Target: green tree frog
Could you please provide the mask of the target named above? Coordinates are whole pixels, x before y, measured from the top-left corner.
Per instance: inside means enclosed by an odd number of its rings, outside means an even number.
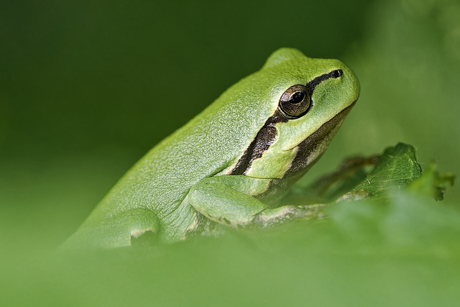
[[[111,248],[131,245],[133,240],[146,232],[160,242],[173,243],[194,235],[213,234],[227,227],[266,227],[287,221],[305,218],[311,211],[304,206],[277,205],[293,183],[306,173],[324,152],[359,96],[359,82],[354,73],[338,60],[315,59],[307,57],[295,49],[283,48],[274,52],[259,71],[241,80],[227,90],[214,102],[184,126],[158,144],[130,169],[103,199],[73,236],[65,242],[64,246],[96,247]]]

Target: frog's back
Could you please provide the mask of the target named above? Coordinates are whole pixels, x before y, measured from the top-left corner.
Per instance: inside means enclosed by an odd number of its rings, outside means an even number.
[[[254,110],[246,100],[252,96],[234,87],[229,89],[217,100],[200,114],[156,146],[131,168],[121,179],[98,205],[81,227],[79,231],[97,228],[102,223],[133,209],[148,209],[157,216],[160,226],[160,236],[162,241],[170,242],[182,239],[188,230],[194,227],[197,222],[196,212],[189,204],[186,198],[188,192],[193,185],[203,178],[215,175],[229,168],[236,163],[245,150],[245,146],[251,141],[264,122],[255,120],[266,118],[266,114],[255,114],[262,111]],[[246,80],[242,80],[237,85],[242,84]],[[247,113],[251,116],[240,116]]]

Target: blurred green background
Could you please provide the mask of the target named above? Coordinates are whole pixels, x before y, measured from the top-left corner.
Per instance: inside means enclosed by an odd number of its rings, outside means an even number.
[[[460,3],[456,0],[294,1],[133,1],[8,1],[0,2],[0,227],[1,285],[0,305],[121,305],[135,302],[139,305],[227,305],[270,306],[311,303],[324,305],[377,306],[450,304],[456,301],[453,289],[458,285],[458,242],[449,240],[449,248],[431,249],[422,256],[425,244],[439,241],[435,235],[413,240],[419,248],[391,252],[392,243],[371,252],[364,248],[368,241],[360,241],[356,254],[353,244],[344,246],[345,252],[332,252],[343,239],[339,230],[312,231],[316,239],[306,238],[302,228],[287,228],[270,239],[231,237],[220,240],[199,239],[173,246],[137,251],[127,250],[63,257],[48,254],[74,231],[123,173],[154,145],[201,111],[231,85],[261,67],[270,53],[280,47],[295,47],[312,57],[338,58],[354,70],[360,79],[362,88],[360,99],[323,158],[302,183],[333,169],[348,155],[380,153],[386,147],[401,141],[416,146],[422,167],[435,158],[441,170],[460,174],[460,77]],[[455,187],[447,191],[444,203],[430,205],[450,209],[438,219],[411,224],[411,210],[401,215],[414,233],[430,224],[440,237],[458,232],[457,213],[460,191]],[[372,244],[376,244],[374,223],[360,224]],[[268,247],[258,248],[254,242],[266,242]]]

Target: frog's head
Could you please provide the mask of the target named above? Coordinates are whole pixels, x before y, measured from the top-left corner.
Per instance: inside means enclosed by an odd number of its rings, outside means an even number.
[[[309,58],[296,49],[283,48],[272,54],[256,77],[262,80],[269,93],[264,93],[265,99],[259,104],[270,114],[254,139],[234,166],[229,174],[243,174],[251,177],[264,178],[297,178],[304,174],[324,152],[358,98],[359,94],[359,83],[357,78],[351,70],[338,60],[315,59]]]

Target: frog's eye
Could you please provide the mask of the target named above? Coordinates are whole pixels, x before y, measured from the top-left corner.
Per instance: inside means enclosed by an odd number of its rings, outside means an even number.
[[[308,110],[311,104],[311,98],[308,90],[305,85],[297,84],[299,85],[294,85],[287,89],[282,95],[279,101],[279,107],[283,114],[285,114],[289,118],[298,118],[304,115]]]

